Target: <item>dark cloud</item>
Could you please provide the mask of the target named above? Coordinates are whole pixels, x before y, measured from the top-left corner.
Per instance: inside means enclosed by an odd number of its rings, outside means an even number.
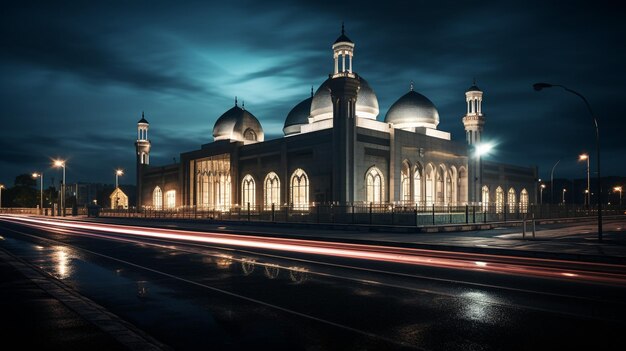
[[[232,105],[232,98],[237,94],[263,123],[267,137],[280,137],[283,119],[294,105],[308,96],[309,87],[323,83],[332,67],[330,47],[344,20],[348,36],[356,42],[355,70],[369,81],[379,97],[381,121],[390,105],[407,90],[410,81],[440,109],[441,129],[452,132],[454,139],[463,141],[462,115],[465,111],[464,92],[475,77],[485,93],[486,135],[499,142],[497,159],[518,164],[539,166],[542,177],[558,159],[563,176],[580,176],[577,153],[595,150],[593,127],[582,102],[562,90],[532,91],[532,84],[540,80],[563,84],[586,95],[600,121],[604,167],[611,174],[625,174],[622,122],[626,107],[621,102],[626,86],[623,8],[608,2],[483,1],[477,2],[386,1],[372,5],[362,2],[321,0],[313,2],[249,1],[227,3],[134,1],[130,2],[25,2],[5,7],[0,15],[0,102],[4,106],[0,116],[1,180],[10,179],[22,169],[46,165],[49,156],[66,155],[73,158],[73,174],[89,181],[107,181],[107,169],[118,165],[129,169],[128,178],[134,177],[134,129],[141,110],[149,111],[155,163],[169,163],[173,157],[211,141],[211,128],[216,119]]]

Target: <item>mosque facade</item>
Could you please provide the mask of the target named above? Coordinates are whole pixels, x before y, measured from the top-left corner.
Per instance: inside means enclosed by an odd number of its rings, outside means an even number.
[[[149,123],[143,116],[139,122],[136,141],[138,208],[161,210],[191,207],[208,210],[229,211],[236,207],[248,207],[266,212],[277,206],[286,206],[295,211],[310,211],[311,207],[320,204],[354,205],[451,206],[477,205],[497,211],[525,212],[529,204],[536,202],[537,168],[483,161],[479,155],[486,145],[482,139],[485,117],[482,110],[483,92],[474,84],[465,92],[466,112],[461,119],[466,131],[465,140],[453,141],[449,132],[437,129],[440,117],[434,103],[411,86],[408,92],[391,105],[383,120],[379,120],[379,102],[369,82],[352,70],[355,44],[343,32],[332,45],[333,59],[333,72],[311,96],[297,104],[286,117],[282,138],[266,140],[260,120],[237,102],[218,118],[213,129],[213,142],[201,145],[200,149],[181,153],[179,163],[156,167],[150,165],[151,142],[148,138]]]

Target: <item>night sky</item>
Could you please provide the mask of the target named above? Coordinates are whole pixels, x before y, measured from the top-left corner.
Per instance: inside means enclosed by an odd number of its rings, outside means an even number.
[[[48,182],[61,173],[49,168],[51,157],[67,158],[67,182],[114,182],[114,168],[121,167],[127,171],[120,183],[134,183],[136,124],[144,110],[150,123],[151,165],[169,164],[182,153],[212,141],[212,125],[220,115],[233,106],[236,95],[261,122],[268,139],[282,137],[283,122],[290,109],[324,81],[333,68],[331,47],[345,20],[346,34],[356,43],[354,71],[367,79],[379,98],[381,121],[392,103],[408,91],[410,82],[437,106],[441,121],[439,129],[451,132],[454,140],[465,142],[461,119],[465,112],[464,93],[475,77],[484,94],[485,137],[498,143],[493,159],[520,165],[539,167],[540,178],[549,178],[551,166],[560,159],[554,177],[586,178],[585,165],[576,161],[579,152],[592,152],[591,165],[595,170],[595,128],[581,99],[557,88],[534,92],[531,84],[541,81],[565,85],[585,95],[598,117],[602,142],[602,175],[626,175],[624,131],[626,80],[626,14],[621,6],[597,1],[517,1],[509,5],[496,1],[446,2],[442,1],[371,2],[308,1],[298,2],[253,1],[204,2],[108,1],[97,4],[93,1],[4,4],[0,14],[1,46],[0,183],[12,185],[15,175],[44,169]]]

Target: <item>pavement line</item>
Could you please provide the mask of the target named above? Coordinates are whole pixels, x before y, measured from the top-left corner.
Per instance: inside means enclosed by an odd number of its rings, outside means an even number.
[[[390,343],[419,350],[427,350],[420,347],[382,336],[335,322],[313,316],[259,300],[211,286],[180,277],[164,272],[110,256],[62,242],[18,231],[13,229],[9,229],[10,231],[27,236],[54,243],[61,244],[79,251],[83,251],[88,253],[115,261],[144,270],[173,279],[221,293],[250,302],[258,304],[287,313],[326,324],[363,335],[376,339],[382,340]]]
[[[15,268],[28,279],[34,283],[47,293],[65,305],[81,317],[94,325],[102,331],[112,337],[121,344],[131,350],[171,350],[171,348],[160,342],[126,321],[115,315],[93,301],[80,294],[60,281],[31,264],[7,251],[6,249],[0,247],[0,259],[8,263]]]

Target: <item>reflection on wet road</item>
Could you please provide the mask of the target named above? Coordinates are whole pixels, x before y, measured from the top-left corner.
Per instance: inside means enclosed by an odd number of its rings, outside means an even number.
[[[136,237],[87,228],[60,227],[35,223],[29,226],[2,219],[0,246],[23,258],[76,289],[81,293],[176,349],[198,348],[235,349],[261,348],[278,349],[465,349],[487,350],[536,348],[555,338],[561,338],[563,345],[580,345],[600,330],[606,343],[617,342],[620,328],[624,328],[624,288],[602,281],[602,285],[489,272],[475,262],[493,263],[488,260],[476,261],[474,257],[466,258],[479,269],[470,270],[447,267],[366,260],[299,252],[286,254],[275,249],[242,247],[215,243],[178,241],[172,238]],[[406,255],[406,253],[387,250],[388,254]],[[613,271],[604,274],[618,276],[614,267]]]

